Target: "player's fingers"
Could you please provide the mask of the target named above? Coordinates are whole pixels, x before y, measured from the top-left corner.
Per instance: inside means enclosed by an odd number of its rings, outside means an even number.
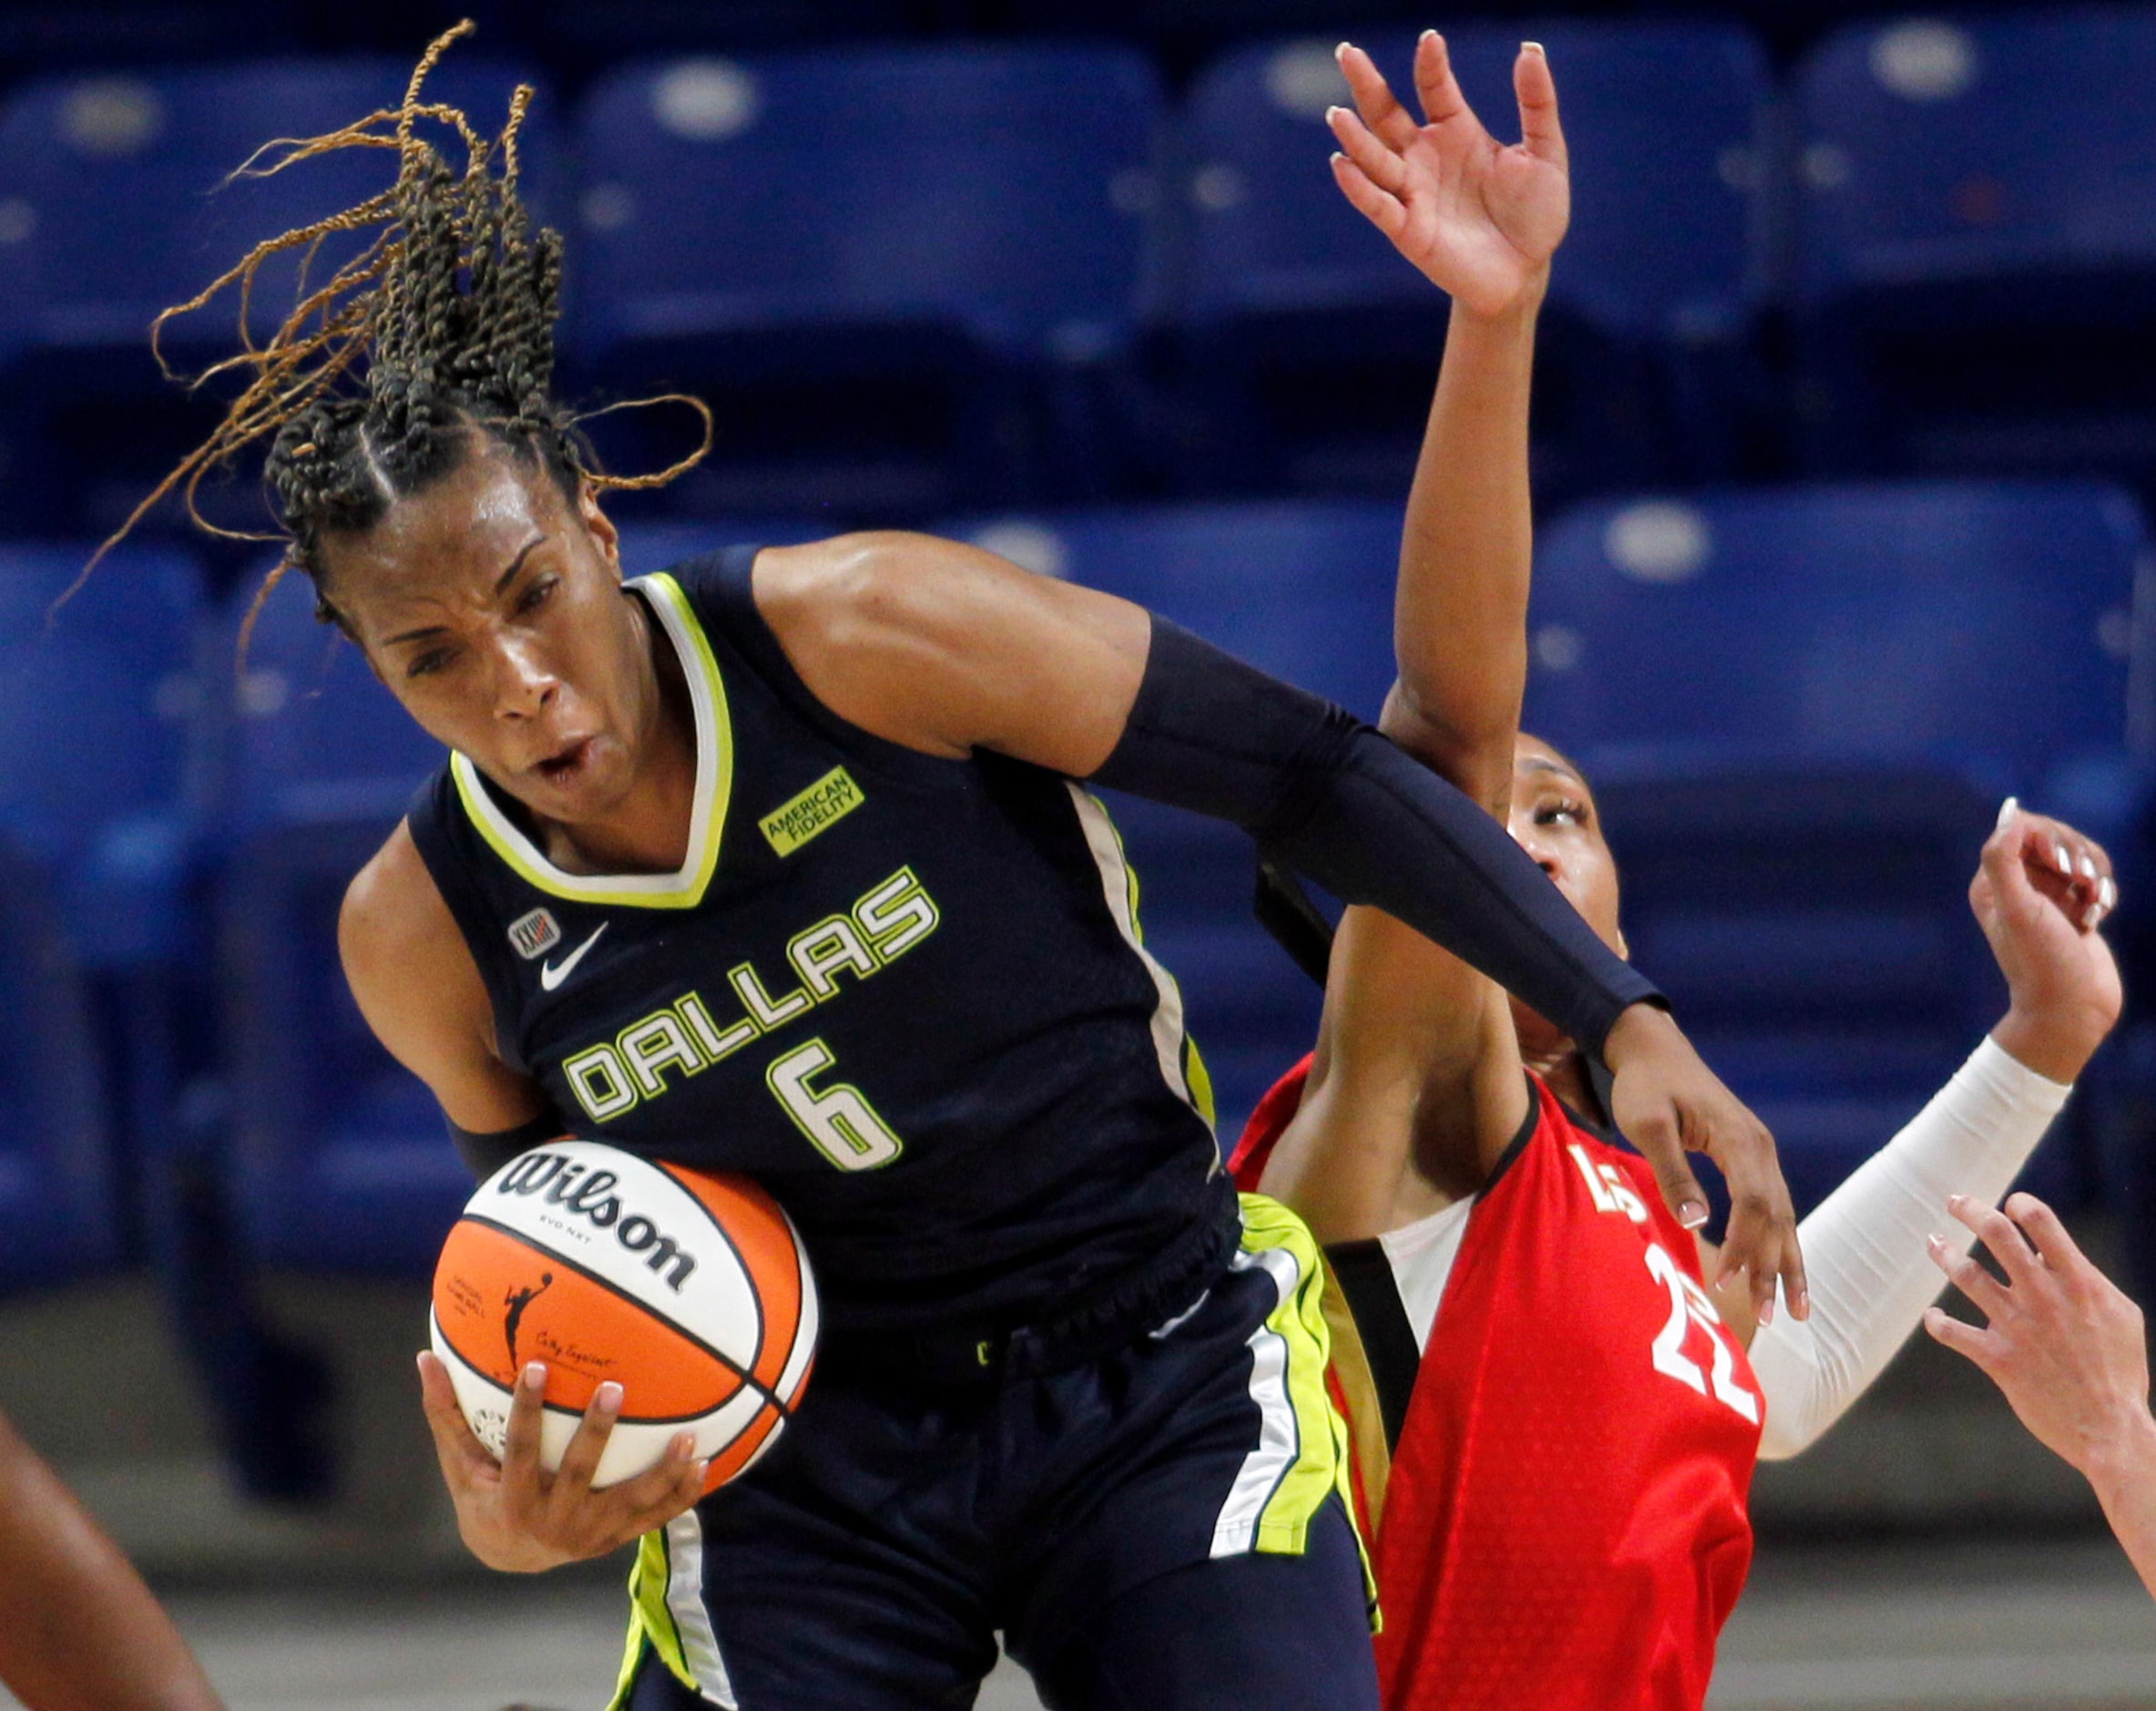
[[[1970,1196],[1950,1195],[1947,1202],[1947,1212],[1973,1232],[2005,1271],[2010,1283],[2018,1285],[2032,1280],[2043,1267],[2018,1225],[2001,1211]]]
[[[1968,1358],[1981,1368],[1989,1371],[1989,1347],[1986,1331],[1952,1317],[1936,1306],[1925,1309],[1924,1323],[1926,1332],[1938,1343]]]
[[[587,1494],[622,1405],[623,1390],[618,1382],[606,1381],[596,1388],[577,1428],[566,1449],[548,1493],[550,1505],[557,1509],[574,1508]]]
[[[1539,43],[1524,42],[1515,65],[1515,90],[1518,106],[1523,144],[1528,152],[1563,170],[1568,170],[1568,149],[1561,128],[1556,87],[1545,51]]]
[[[1460,89],[1449,58],[1449,51],[1443,36],[1434,29],[1427,29],[1417,41],[1414,69],[1418,96],[1425,121],[1435,126],[1464,115],[1472,119],[1472,114]]]
[[[1405,190],[1407,173],[1402,159],[1380,141],[1355,113],[1345,108],[1334,106],[1327,110],[1327,121],[1343,151],[1376,186],[1397,198]]]
[[[1347,83],[1356,109],[1364,121],[1389,147],[1404,149],[1415,137],[1417,127],[1364,50],[1344,41],[1335,49],[1335,56]]]
[[[1944,1237],[1935,1233],[1926,1238],[1927,1254],[1946,1275],[1950,1283],[1986,1315],[1987,1318],[1996,1318],[2008,1304],[2007,1289],[1971,1255],[1958,1252]]]
[[[1627,1134],[1652,1170],[1666,1203],[1685,1228],[1695,1231],[1706,1223],[1709,1214],[1707,1196],[1689,1165],[1674,1113],[1664,1110],[1633,1121]]]
[[[1366,174],[1344,154],[1335,153],[1331,161],[1336,183],[1351,204],[1391,240],[1397,241],[1406,229],[1407,216],[1404,204],[1372,183]]]
[[[616,1501],[627,1524],[640,1532],[661,1525],[690,1507],[700,1497],[709,1460],[694,1456],[694,1437],[687,1431],[676,1434],[658,1464],[632,1479],[608,1489],[607,1495]]]
[[[505,1492],[515,1501],[536,1496],[540,1488],[540,1442],[547,1370],[543,1363],[532,1362],[524,1367],[512,1394],[501,1464]]]
[[[2003,1211],[2020,1227],[2045,1265],[2055,1273],[2075,1273],[2088,1267],[2090,1264],[2054,1210],[2033,1195],[2022,1191],[2008,1197]]]
[[[493,1465],[493,1460],[471,1429],[457,1400],[446,1367],[432,1351],[423,1351],[416,1357],[423,1391],[423,1408],[445,1479],[455,1488],[466,1483],[474,1475]]]

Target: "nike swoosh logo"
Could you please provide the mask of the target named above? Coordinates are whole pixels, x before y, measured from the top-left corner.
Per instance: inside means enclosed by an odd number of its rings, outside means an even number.
[[[540,971],[540,982],[544,990],[551,992],[561,985],[603,934],[608,923],[603,924],[577,947],[557,966],[550,960],[543,963]]]

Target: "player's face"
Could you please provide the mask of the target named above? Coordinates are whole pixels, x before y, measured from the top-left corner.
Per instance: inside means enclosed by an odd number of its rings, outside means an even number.
[[[1619,924],[1619,888],[1617,873],[1590,789],[1570,763],[1548,744],[1524,733],[1517,737],[1508,831],[1602,939],[1623,956],[1627,948]],[[1562,1044],[1555,1030],[1545,1019],[1515,1001],[1514,1011],[1524,1046],[1530,1055]]]
[[[466,755],[497,785],[545,818],[568,825],[600,817],[627,795],[659,710],[645,629],[621,589],[615,530],[593,503],[568,500],[551,478],[490,441],[475,439],[474,451],[452,475],[396,503],[369,532],[327,542],[327,592],[354,630],[374,671],[428,733]]]

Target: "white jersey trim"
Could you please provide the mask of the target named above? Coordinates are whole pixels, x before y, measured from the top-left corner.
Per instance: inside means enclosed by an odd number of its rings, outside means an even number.
[[[1194,1093],[1186,1068],[1186,1019],[1180,987],[1170,973],[1145,948],[1136,913],[1137,883],[1123,849],[1119,833],[1102,804],[1076,782],[1067,782],[1086,840],[1100,874],[1104,896],[1109,913],[1126,944],[1139,957],[1153,981],[1159,999],[1151,1019],[1151,1035],[1161,1073],[1170,1090],[1212,1128],[1211,1116]]]
[[[715,1629],[703,1597],[703,1549],[700,1519],[692,1508],[667,1524],[669,1574],[666,1599],[682,1646],[683,1655],[696,1679],[700,1698],[727,1711],[739,1711],[739,1703],[720,1654]]]

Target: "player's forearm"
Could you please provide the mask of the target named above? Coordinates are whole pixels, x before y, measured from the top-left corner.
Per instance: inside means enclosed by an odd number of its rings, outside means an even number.
[[[0,1624],[0,1679],[33,1711],[220,1711],[220,1700],[180,1635],[125,1558],[44,1462],[0,1426],[0,1583],[6,1587],[8,1615]]]
[[[2090,1457],[2081,1470],[2091,1484],[2115,1533],[2150,1593],[2156,1596],[2156,1420],[2144,1407],[2123,1423],[2116,1438]]]
[[[1883,1148],[1851,1174],[1800,1226],[1814,1311],[1808,1322],[1780,1315],[1752,1339],[1752,1361],[1768,1404],[1762,1458],[1781,1460],[1810,1447],[1883,1371],[1945,1286],[1925,1246],[1950,1194],[1997,1201],[2026,1163],[2071,1090],[2021,1064],[1988,1038],[1939,1094]],[[1960,1251],[1967,1251],[1970,1238],[1952,1225]]]
[[[1395,641],[1399,683],[1385,732],[1475,794],[1484,794],[1465,777],[1487,753],[1502,748],[1502,777],[1509,778],[1511,736],[1517,723],[1526,672],[1526,620],[1532,545],[1528,464],[1528,411],[1540,286],[1500,316],[1479,316],[1456,305],[1406,513],[1395,604]]]

